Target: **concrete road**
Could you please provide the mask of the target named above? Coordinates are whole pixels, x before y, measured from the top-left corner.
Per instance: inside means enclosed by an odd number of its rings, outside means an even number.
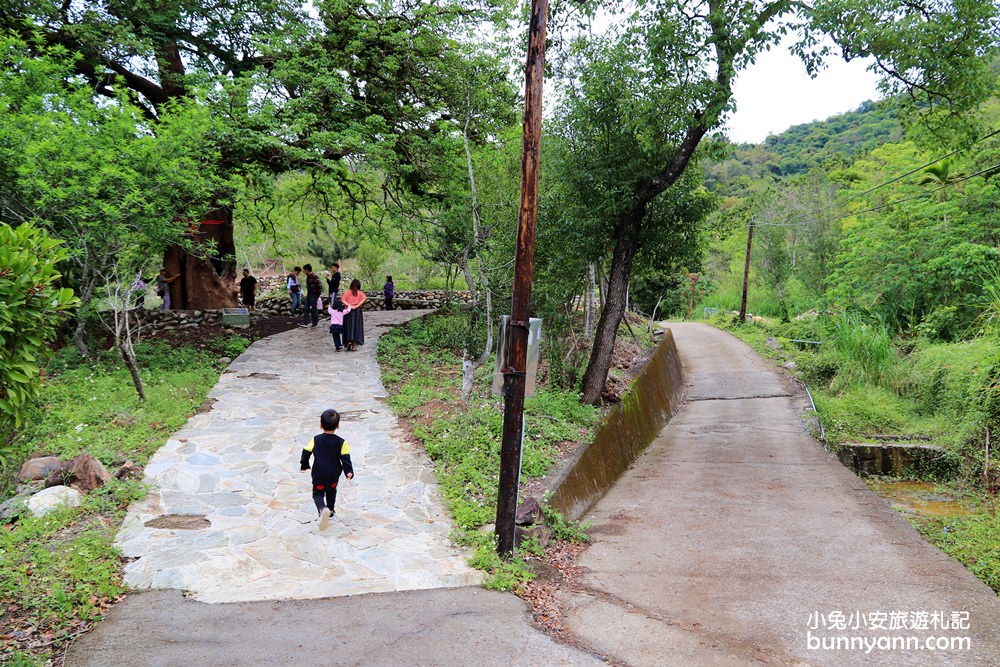
[[[512,595],[468,587],[319,599],[207,604],[183,597],[178,591],[153,591],[130,596],[114,607],[110,618],[70,647],[64,664],[68,667],[206,667],[367,666],[379,667],[484,665],[587,666],[604,664],[585,652],[557,644],[533,627],[527,604]]]
[[[706,324],[670,325],[685,368],[689,403],[589,515],[595,540],[579,561],[587,570],[580,590],[562,594],[569,611],[565,626],[582,641],[623,665],[1000,665],[1000,603],[994,593],[956,562],[922,540],[912,527],[810,436],[801,418],[809,404],[803,392],[742,342]],[[941,650],[947,643],[967,641],[969,647]]]

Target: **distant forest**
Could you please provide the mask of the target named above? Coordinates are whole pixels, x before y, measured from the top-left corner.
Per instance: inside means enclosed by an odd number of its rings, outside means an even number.
[[[853,111],[834,116],[826,120],[796,125],[777,135],[769,135],[763,144],[727,144],[725,158],[706,161],[705,182],[707,188],[732,204],[731,198],[741,199],[755,192],[761,192],[786,177],[805,174],[818,165],[827,169],[845,166],[858,156],[869,152],[883,144],[902,140],[903,133],[895,105],[867,101]]]

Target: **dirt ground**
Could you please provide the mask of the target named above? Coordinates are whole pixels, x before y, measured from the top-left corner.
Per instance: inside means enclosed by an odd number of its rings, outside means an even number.
[[[296,328],[299,320],[285,315],[277,315],[273,316],[255,313],[250,314],[251,325],[247,328],[237,328],[225,327],[221,325],[204,325],[198,328],[186,329],[160,332],[146,336],[146,340],[156,340],[165,341],[175,344],[184,344],[196,347],[208,345],[212,341],[228,335],[242,336],[252,342],[269,336]]]

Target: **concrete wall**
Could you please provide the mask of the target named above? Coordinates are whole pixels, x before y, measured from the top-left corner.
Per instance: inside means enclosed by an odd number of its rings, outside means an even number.
[[[568,520],[579,520],[608,490],[657,435],[679,409],[683,398],[683,371],[671,331],[667,330],[663,338],[645,367],[621,402],[605,419],[595,433],[593,442],[578,452],[557,479],[548,503]]]

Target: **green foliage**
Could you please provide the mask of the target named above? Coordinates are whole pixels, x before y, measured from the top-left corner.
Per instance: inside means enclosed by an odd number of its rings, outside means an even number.
[[[251,341],[242,336],[234,335],[223,336],[221,335],[207,341],[202,345],[207,348],[220,355],[234,359],[243,353],[250,346]]]
[[[71,291],[58,285],[61,276],[56,265],[67,257],[67,252],[61,243],[29,224],[14,228],[0,222],[0,466],[7,452],[11,428],[22,426],[26,414],[42,391],[42,368],[59,323],[77,302]]]
[[[440,489],[457,526],[457,541],[478,547],[471,564],[490,573],[487,586],[505,591],[530,579],[530,572],[520,557],[504,563],[497,558],[492,537],[477,531],[495,519],[503,420],[502,400],[488,395],[476,395],[470,407],[459,402],[461,353],[452,344],[455,332],[470,315],[463,310],[448,310],[409,322],[380,338],[378,354],[383,380],[390,393],[390,403],[397,412],[412,418],[412,428],[434,463]],[[580,405],[577,395],[542,385],[525,405],[525,434],[521,466],[522,479],[538,478],[550,472],[557,444],[589,439],[599,416],[593,407]],[[579,529],[552,518],[560,537],[580,539]]]
[[[896,368],[897,354],[888,330],[881,325],[864,323],[859,317],[845,314],[835,320],[833,344],[840,356],[840,365],[838,373],[838,381],[846,386],[869,384],[886,387],[892,386]]]
[[[388,257],[388,251],[368,241],[363,241],[355,255],[359,276],[363,286],[367,286],[368,290],[373,292],[379,289],[384,282],[383,278],[386,274],[381,271]]]
[[[552,530],[554,539],[578,543],[586,543],[590,541],[590,538],[586,531],[588,526],[578,522],[566,521],[560,512],[553,510],[548,504],[543,504],[542,509],[546,525]]]
[[[779,134],[768,136],[762,144],[727,144],[722,157],[708,160],[705,166],[707,188],[722,196],[743,199],[753,194],[762,192],[768,187],[808,173],[818,167],[832,168],[865,154],[885,143],[901,140],[902,128],[898,118],[898,109],[890,103],[875,104],[869,100],[853,111],[835,115],[825,120],[791,126]]]
[[[1000,594],[1000,514],[995,511],[990,512],[982,511],[968,517],[958,517],[946,519],[926,519],[916,522],[917,528],[926,539],[967,568],[996,592]]]
[[[19,432],[11,444],[10,461],[18,461],[33,453],[53,455],[66,459],[83,452],[92,454],[108,467],[130,460],[142,466],[164,441],[192,415],[218,378],[214,353],[157,343],[144,343],[136,347],[148,400],[142,402],[135,393],[129,373],[115,354],[109,351],[98,362],[85,362],[69,348],[62,349],[48,366],[49,375],[39,411]],[[11,487],[17,467],[0,467],[0,498]]]
[[[143,496],[146,490],[137,482],[112,480],[107,485],[87,495],[79,508],[64,507],[42,517],[23,516],[11,529],[0,531],[0,560],[5,564],[0,570],[0,599],[5,600],[7,618],[27,620],[36,630],[53,636],[51,650],[57,650],[76,633],[81,623],[99,621],[109,604],[127,590],[121,579],[121,555],[114,546],[115,529],[130,502]],[[22,655],[20,664],[32,664],[44,656]]]
[[[470,560],[470,565],[477,569],[484,570],[489,573],[484,583],[485,588],[492,590],[507,591],[515,589],[534,578],[534,574],[523,558],[515,554],[511,559],[505,561],[500,559],[496,552],[495,546],[490,539],[478,547],[474,555]]]
[[[315,237],[308,242],[307,249],[310,255],[317,258],[322,266],[330,267],[335,263],[339,263],[346,259],[354,257],[358,252],[359,244],[347,238],[335,238],[324,230],[314,229]]]

